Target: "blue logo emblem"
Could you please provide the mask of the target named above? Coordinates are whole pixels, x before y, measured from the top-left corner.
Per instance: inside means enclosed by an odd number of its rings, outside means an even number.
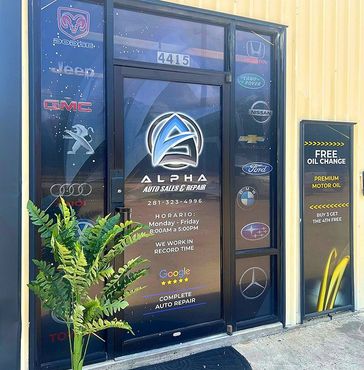
[[[79,219],[78,222],[77,232],[80,237],[84,231],[89,228],[94,226],[94,222],[92,220],[86,219]]]
[[[243,88],[252,89],[259,89],[264,87],[265,85],[265,81],[263,77],[259,75],[251,73],[244,73],[238,77],[238,82]]]
[[[247,174],[250,175],[257,176],[261,176],[269,174],[273,169],[273,168],[270,164],[262,162],[250,162],[252,163],[248,163],[243,166],[242,167],[242,171]]]
[[[269,226],[264,223],[258,222],[253,222],[255,223],[250,223],[244,226],[241,230],[241,235],[245,240],[252,241],[259,240],[263,239],[269,235],[270,231],[270,230]]]
[[[190,117],[182,113],[169,112],[158,116],[150,125],[146,137],[146,146],[152,158],[152,166],[161,166],[168,169],[177,170],[185,168],[190,166],[194,167],[198,167],[198,159],[203,147],[203,138],[201,130],[197,123]]]
[[[239,191],[237,195],[237,202],[239,207],[245,209],[254,206],[257,199],[257,190],[250,186],[246,186],[239,190]]]

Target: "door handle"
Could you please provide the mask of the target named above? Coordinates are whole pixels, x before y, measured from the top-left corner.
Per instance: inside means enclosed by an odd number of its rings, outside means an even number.
[[[131,219],[131,217],[132,209],[128,207],[116,207],[115,209],[115,213],[119,213],[120,214],[121,222],[130,221]]]

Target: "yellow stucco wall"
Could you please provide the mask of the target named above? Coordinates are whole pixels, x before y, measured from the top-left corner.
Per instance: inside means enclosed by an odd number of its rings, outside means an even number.
[[[286,95],[286,205],[286,291],[287,295],[286,320],[288,325],[293,325],[299,322],[299,235],[299,122],[304,119],[332,120],[357,122],[354,131],[354,259],[355,283],[355,305],[358,310],[364,308],[364,290],[361,286],[364,281],[364,270],[363,266],[364,252],[364,198],[361,187],[360,174],[364,169],[364,31],[364,0],[176,0],[170,2],[191,6],[287,25],[287,72]]]

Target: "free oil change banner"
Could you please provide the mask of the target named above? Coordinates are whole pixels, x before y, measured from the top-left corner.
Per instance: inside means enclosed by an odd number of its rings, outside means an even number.
[[[309,121],[302,121],[303,136],[303,174],[302,178],[303,188],[303,223],[302,227],[303,241],[304,315],[317,313],[352,305],[352,277],[351,230],[352,226],[351,222],[351,145],[352,125]]]
[[[125,260],[140,255],[149,260],[150,271],[141,283],[147,287],[129,300],[130,307],[125,310],[125,318],[132,326],[137,337],[178,329],[197,324],[221,319],[220,279],[220,178],[221,164],[220,135],[221,125],[220,86],[125,78],[124,86],[125,202],[125,206],[132,209],[131,219],[147,224],[153,237],[146,239],[127,250]],[[126,338],[134,338],[126,334]]]

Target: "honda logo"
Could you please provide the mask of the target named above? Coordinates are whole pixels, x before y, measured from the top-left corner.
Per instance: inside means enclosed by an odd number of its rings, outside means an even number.
[[[265,56],[265,44],[259,41],[253,41],[251,40],[246,42],[246,48],[248,56],[256,58],[263,59]]]

